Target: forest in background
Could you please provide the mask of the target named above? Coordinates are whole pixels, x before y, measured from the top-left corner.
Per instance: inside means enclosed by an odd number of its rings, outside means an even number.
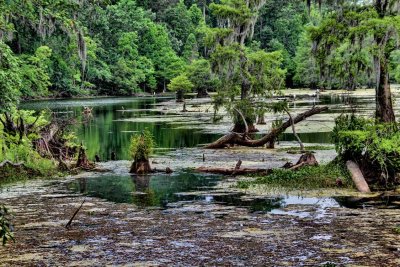
[[[95,0],[59,0],[53,1],[41,0],[29,1],[18,0],[0,2],[0,32],[3,75],[12,75],[11,83],[1,86],[11,91],[10,98],[20,96],[24,99],[47,97],[67,97],[91,95],[130,95],[143,92],[160,92],[168,90],[168,85],[173,78],[183,74],[178,84],[186,84],[191,91],[196,91],[201,95],[208,91],[215,91],[220,80],[211,69],[215,67],[212,56],[214,37],[222,32],[217,30],[226,10],[211,10],[221,1],[197,0],[136,0]],[[372,54],[369,46],[355,48],[347,41],[340,43],[330,55],[324,55],[324,65],[317,60],[323,55],[316,55],[311,38],[312,29],[328,21],[332,6],[314,4],[309,11],[305,0],[285,0],[281,1],[268,1],[257,11],[252,37],[245,40],[246,49],[253,51],[262,50],[268,52],[281,51],[280,67],[285,70],[285,87],[336,88],[354,89],[364,86],[373,87],[375,80]],[[400,59],[400,52],[396,49],[391,55],[391,81],[400,80],[400,71],[397,66]],[[245,12],[239,8],[236,12]],[[322,65],[330,67],[325,70]]]

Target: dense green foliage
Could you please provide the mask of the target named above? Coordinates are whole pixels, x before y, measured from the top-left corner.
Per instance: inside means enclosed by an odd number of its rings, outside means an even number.
[[[131,140],[130,149],[131,157],[136,161],[143,161],[141,160],[147,161],[152,153],[155,145],[153,136],[149,130],[145,129],[141,134],[137,134],[132,136]]]
[[[320,9],[312,8],[308,14],[305,0],[265,1],[156,0],[80,1],[61,0],[55,1],[16,1],[0,2],[0,49],[2,54],[0,65],[1,84],[0,88],[2,109],[6,106],[6,102],[15,102],[19,96],[30,98],[49,96],[70,96],[94,94],[125,95],[142,92],[165,91],[169,82],[175,77],[184,73],[195,86],[191,89],[203,96],[208,91],[217,91],[231,87],[230,95],[244,82],[253,83],[254,77],[275,75],[270,69],[268,74],[255,69],[264,62],[274,60],[286,73],[278,73],[278,78],[284,76],[285,82],[282,86],[297,86],[353,89],[362,85],[372,85],[374,78],[373,58],[376,52],[369,36],[397,27],[398,15],[392,15],[380,18],[368,7],[342,3],[349,11],[339,13],[344,19],[338,19],[329,0]],[[390,67],[392,80],[399,77],[397,65],[399,61],[398,50],[391,48]],[[268,86],[278,91],[279,83],[267,79],[263,84],[246,86]],[[333,33],[330,29],[343,29],[340,34]],[[325,42],[323,37],[326,33],[333,37]],[[354,27],[346,27],[348,21],[355,22]],[[279,58],[269,52],[280,51]],[[362,45],[353,45],[358,40],[362,41]],[[247,59],[250,64],[239,64]],[[230,65],[236,67],[227,72]],[[253,62],[256,57],[260,62]]]

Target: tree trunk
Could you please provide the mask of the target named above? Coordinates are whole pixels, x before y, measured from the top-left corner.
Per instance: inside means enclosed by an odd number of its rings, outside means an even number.
[[[390,123],[395,123],[395,114],[394,114],[392,98],[389,79],[388,60],[386,57],[381,59],[376,59],[376,62],[379,62],[377,68],[378,72],[377,76],[376,91],[376,117],[377,121],[381,122]]]
[[[239,133],[246,133],[246,126],[241,123],[237,123],[234,125],[234,129],[233,127],[232,132]],[[249,123],[251,124],[248,124],[248,133],[253,133],[258,132],[258,130],[253,123]]]
[[[176,93],[176,102],[180,102],[178,103],[184,102],[184,92],[182,90],[178,90]]]
[[[204,98],[209,97],[209,95],[206,89],[202,88],[201,88],[197,90],[197,98]]]
[[[257,120],[257,124],[260,125],[266,125],[265,116],[265,115],[263,112],[262,114],[260,113]]]

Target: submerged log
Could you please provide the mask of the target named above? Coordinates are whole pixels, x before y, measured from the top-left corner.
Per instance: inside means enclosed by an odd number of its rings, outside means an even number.
[[[271,169],[253,168],[243,168],[239,169],[233,168],[214,168],[204,167],[200,167],[196,169],[197,172],[208,173],[220,174],[225,175],[239,175],[256,174],[260,174],[265,175],[270,174],[272,170]]]
[[[226,175],[243,175],[252,174],[267,175],[272,173],[273,169],[253,168],[241,168],[242,161],[240,159],[234,168],[204,167],[200,167],[196,169],[196,171],[206,173],[210,173]],[[282,168],[283,168],[295,171],[305,166],[317,166],[318,163],[315,157],[312,153],[304,153],[300,158],[296,164],[294,165],[290,163],[286,163]]]
[[[360,192],[365,193],[369,193],[371,192],[367,182],[366,181],[358,165],[358,164],[353,161],[350,160],[346,162],[346,164],[347,168],[351,175],[351,177],[357,188]]]
[[[328,110],[328,107],[314,107],[307,111],[296,116],[293,120],[289,119],[280,126],[271,130],[268,134],[259,139],[253,140],[249,138],[247,134],[242,134],[234,132],[228,134],[222,137],[213,143],[209,144],[204,148],[211,149],[219,149],[233,146],[235,145],[251,147],[259,147],[263,146],[267,144],[269,148],[273,148],[274,143],[280,134],[284,132],[287,128],[291,127],[292,123],[295,124],[304,120],[309,117],[322,112]]]

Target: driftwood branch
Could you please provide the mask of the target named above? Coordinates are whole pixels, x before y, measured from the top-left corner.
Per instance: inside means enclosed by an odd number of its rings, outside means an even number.
[[[238,175],[257,174],[261,174],[265,175],[270,174],[272,170],[271,169],[253,168],[243,168],[239,169],[233,168],[214,168],[204,167],[200,167],[196,169],[196,171],[204,173],[210,173],[226,175]]]
[[[292,116],[288,109],[285,109],[285,110],[289,117],[289,119],[291,123],[292,131],[298,142],[300,146],[300,151],[303,152],[305,151],[305,149],[304,145],[301,140],[296,131],[294,121]]]
[[[6,160],[0,163],[0,168],[3,168],[7,166],[18,167],[23,167],[24,165],[24,163],[22,162],[18,163],[14,163],[8,160]]]
[[[227,175],[245,175],[252,174],[267,175],[272,173],[273,169],[253,168],[241,168],[242,161],[240,159],[234,168],[230,168],[210,167],[200,167],[195,170],[203,173],[209,173]],[[318,163],[315,157],[312,153],[304,153],[299,159],[296,164],[289,163],[285,164],[282,168],[291,170],[295,171],[305,166],[317,166]]]
[[[246,134],[241,134],[232,132],[222,137],[213,143],[209,144],[204,148],[211,149],[217,149],[224,148],[236,145],[251,147],[258,147],[263,146],[267,144],[272,147],[279,135],[292,125],[300,122],[314,115],[322,112],[328,110],[327,106],[323,107],[314,107],[311,109],[298,115],[294,118],[292,120],[290,119],[285,122],[280,126],[271,130],[268,134],[259,139],[253,140],[248,138]]]
[[[75,217],[82,207],[86,200],[87,199],[84,199],[79,208],[75,211],[73,215],[69,221],[66,225],[65,227],[68,229],[71,225],[73,220],[74,220]]]

